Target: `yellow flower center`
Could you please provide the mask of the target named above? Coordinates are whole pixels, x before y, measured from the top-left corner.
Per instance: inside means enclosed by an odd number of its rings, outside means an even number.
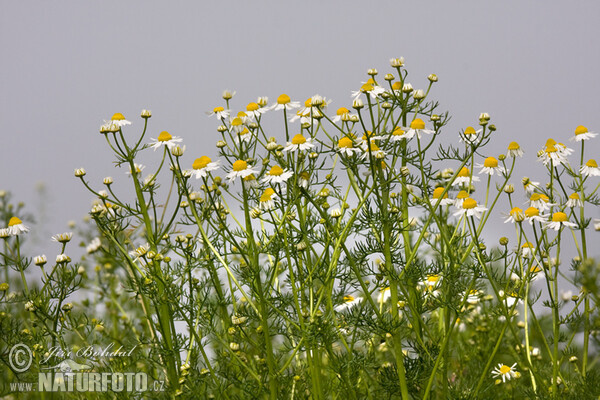
[[[301,172],[299,176],[300,176],[300,179],[307,180],[309,180],[310,176],[310,174],[308,172],[304,171],[302,172]]]
[[[376,83],[374,79],[373,78],[369,78],[366,83],[367,84],[375,85]]]
[[[200,169],[204,168],[212,161],[211,158],[210,158],[206,156],[202,156],[194,161],[192,168],[197,170]]]
[[[427,278],[427,282],[430,283],[437,283],[441,276],[433,274],[435,275],[428,275]]]
[[[308,98],[305,102],[304,104],[306,108],[307,108],[311,107],[312,103],[312,98]]]
[[[255,174],[251,174],[243,178],[244,181],[249,182],[257,179],[256,178],[254,175]]]
[[[518,207],[514,207],[510,212],[510,215],[514,217],[515,216],[522,213],[523,211],[522,209]]]
[[[474,199],[470,198],[466,198],[463,203],[462,207],[465,209],[472,209],[476,207],[477,206],[477,202]]]
[[[425,124],[423,120],[419,118],[417,118],[411,122],[410,127],[412,129],[425,129]]]
[[[555,139],[549,138],[546,142],[546,147],[554,146],[554,145],[558,143],[554,140]]]
[[[239,136],[242,136],[248,134],[250,132],[247,127],[243,127],[245,128],[239,133]]]
[[[580,125],[575,130],[575,135],[578,135],[588,133],[588,129],[584,126]]]
[[[373,90],[374,89],[373,85],[369,83],[366,83],[362,85],[360,90],[364,92],[368,92]]]
[[[341,148],[351,148],[353,147],[353,143],[351,139],[347,137],[342,137],[338,142],[338,146]]]
[[[214,113],[222,112],[224,111],[224,107],[218,106],[217,108],[216,106],[213,110]]]
[[[259,105],[253,101],[246,106],[247,111],[255,111],[259,109]]]
[[[495,158],[493,157],[489,157],[485,159],[484,163],[484,167],[491,168],[496,168],[498,165],[498,160]]]
[[[279,104],[285,105],[291,101],[290,97],[286,94],[282,94],[278,97],[277,102]]]
[[[280,166],[276,165],[274,166],[273,166],[269,172],[269,175],[274,176],[278,176],[282,175],[284,171],[283,170]]]
[[[539,209],[535,207],[530,207],[525,210],[525,216],[528,217],[539,216]]]
[[[580,195],[579,197],[578,193],[573,193],[568,197],[571,199],[576,200],[580,200]]]
[[[125,120],[125,118],[122,113],[116,113],[112,116],[111,120],[116,121]]]
[[[378,151],[379,149],[379,148],[375,143],[371,142],[370,145],[370,151],[373,152]]]
[[[397,136],[401,136],[405,134],[405,131],[400,128],[401,127],[396,127],[392,133],[392,135]]]
[[[292,139],[292,144],[297,145],[303,144],[306,142],[306,138],[301,134],[296,134]]]
[[[172,135],[167,132],[168,131],[164,131],[159,134],[158,139],[159,142],[166,142],[172,139]]]
[[[439,199],[443,192],[444,192],[444,188],[442,187],[437,187],[433,192],[433,198],[435,199]],[[448,198],[448,193],[446,192],[443,198]]]
[[[459,177],[468,177],[470,174],[469,169],[466,167],[464,167],[459,171],[458,176]]]
[[[520,149],[520,145],[516,142],[511,142],[508,147],[508,150],[518,150]]]
[[[240,117],[236,117],[232,120],[231,125],[234,126],[238,126],[242,125],[243,122],[241,118]]]
[[[530,270],[531,273],[536,273],[541,272],[541,268],[537,265],[535,265],[531,267]]]
[[[538,201],[540,200],[547,203],[549,200],[548,196],[544,195],[545,194],[533,193],[531,197],[530,196],[530,201]]]
[[[18,218],[16,217],[11,217],[8,224],[9,227],[20,224],[23,222]]]
[[[547,152],[545,153],[549,153],[548,154],[557,152],[557,150],[555,146],[553,145],[549,146],[548,146],[545,151]]]
[[[238,160],[234,162],[232,168],[233,166],[233,171],[235,171],[237,172],[245,170],[247,167],[247,162],[242,160]]]
[[[263,202],[270,201],[275,193],[274,189],[270,188],[267,188],[261,196],[260,198],[260,202]]]
[[[470,126],[466,128],[464,132],[464,135],[472,135],[476,134],[476,130],[472,127]]]
[[[395,90],[401,90],[402,88],[402,83],[398,81],[397,81],[392,84],[392,89]]]
[[[500,368],[499,370],[502,375],[507,374],[511,371],[511,367],[508,366],[503,364]]]
[[[348,108],[342,107],[337,110],[336,114],[340,116],[344,114],[348,114],[349,112]]]
[[[598,164],[597,163],[594,159],[589,159],[591,160],[587,161],[585,165],[588,167],[593,168],[598,168]]]
[[[349,295],[345,295],[343,299],[345,303],[354,301],[355,298],[353,296]]]
[[[567,221],[567,216],[565,213],[561,212],[557,212],[553,214],[552,218],[552,222],[563,222]]]
[[[465,199],[469,197],[469,195],[465,190],[461,190],[457,195],[457,199]]]
[[[523,247],[521,248],[533,248],[535,247],[531,244],[533,243],[527,242],[521,246]]]

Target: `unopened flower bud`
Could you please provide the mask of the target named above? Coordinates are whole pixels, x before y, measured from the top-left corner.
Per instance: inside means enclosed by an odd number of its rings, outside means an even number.
[[[171,150],[171,154],[176,157],[180,157],[184,154],[186,147],[185,145],[182,147],[178,145],[175,145]]]
[[[501,237],[499,240],[500,245],[505,246],[509,243],[509,239],[506,237]]]
[[[230,100],[235,94],[237,92],[233,91],[233,92],[229,90],[224,90],[222,94],[222,98],[226,100]]]
[[[404,64],[404,58],[402,57],[398,58],[394,58],[390,59],[390,63],[391,67],[395,68],[402,67]]]
[[[364,104],[362,100],[361,99],[357,99],[353,101],[353,105],[352,106],[353,108],[358,110],[363,108],[364,106]]]
[[[505,154],[501,154],[498,156],[498,160],[501,161],[505,160],[506,159],[506,155]]]
[[[413,91],[413,88],[411,84],[409,83],[405,83],[402,88],[402,92],[405,93],[409,93]]]
[[[86,175],[86,173],[85,169],[81,168],[79,168],[75,170],[75,176],[78,177],[82,177]]]
[[[146,119],[151,117],[152,115],[151,111],[149,110],[143,109],[141,112],[141,117]]]
[[[217,142],[216,145],[217,148],[222,148],[227,146],[227,143],[225,141],[221,140]]]
[[[413,96],[416,100],[420,100],[425,98],[425,92],[423,90],[419,89],[415,91],[414,90]]]
[[[408,167],[404,166],[400,168],[400,172],[403,177],[407,177],[410,173],[410,171]]]
[[[514,193],[515,190],[513,185],[511,184],[507,184],[506,186],[505,184],[504,191],[505,193],[510,194]]]
[[[110,177],[105,177],[103,180],[104,185],[110,185],[114,182],[112,177],[108,176]]]
[[[428,76],[428,80],[433,83],[436,82],[438,82],[438,78],[436,74],[431,74]]]
[[[489,125],[488,129],[492,132],[496,131],[496,129],[497,129],[495,125],[491,124],[493,125]]]
[[[47,263],[47,258],[45,255],[42,255],[34,257],[34,264],[41,267]]]
[[[217,131],[220,133],[223,133],[227,131],[227,127],[224,125],[220,125],[217,127]]]
[[[435,114],[433,114],[432,116],[431,114],[430,120],[433,122],[437,122],[441,120],[441,117],[439,115]]]
[[[373,68],[369,69],[368,68],[367,74],[371,76],[376,76],[378,73],[377,69]]]
[[[394,79],[394,75],[392,74],[386,74],[384,77],[385,80],[388,81],[393,81]]]
[[[382,109],[388,110],[392,108],[392,104],[391,104],[388,102],[383,102],[381,105]]]

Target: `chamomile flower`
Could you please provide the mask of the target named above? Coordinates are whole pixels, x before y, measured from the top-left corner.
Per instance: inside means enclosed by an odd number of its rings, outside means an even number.
[[[280,110],[284,109],[289,111],[294,109],[300,107],[300,103],[295,101],[291,101],[290,97],[286,94],[281,94],[277,99],[277,100],[276,104],[271,107],[272,110]]]
[[[242,179],[242,182],[245,188],[247,189],[254,188],[258,187],[258,183],[256,177],[253,175],[255,174],[250,174]]]
[[[524,153],[519,144],[518,143],[513,141],[508,145],[507,154],[510,157],[516,158],[517,157],[522,157]]]
[[[430,295],[432,296],[436,296],[440,294],[439,288],[442,281],[442,277],[438,274],[429,274],[425,279],[417,283],[418,288],[425,292],[426,297]]]
[[[306,189],[308,189],[310,180],[310,174],[306,171],[304,171],[299,174],[298,184],[301,188]]]
[[[476,289],[471,289],[467,296],[467,303],[471,305],[475,305],[479,303],[481,298],[482,292]],[[463,295],[463,298],[466,293],[467,292],[463,292],[462,297]]]
[[[224,107],[219,106],[214,108],[212,112],[207,112],[208,115],[211,116],[215,115],[217,119],[221,120],[226,119],[230,116],[230,110],[224,108]]]
[[[534,221],[541,222],[539,223],[544,223],[549,215],[540,214],[540,210],[538,208],[534,207],[529,207],[524,211],[526,221],[531,225],[532,225]]]
[[[454,206],[459,209],[462,209],[462,206],[465,199],[469,198],[469,193],[464,190],[461,190],[457,195],[455,200],[454,201]]]
[[[594,227],[595,231],[600,231],[600,219],[595,219],[594,222]]]
[[[522,304],[523,302],[517,293],[513,292],[507,294],[503,294],[503,291],[500,291],[499,294],[504,297],[504,301],[506,305],[507,309],[512,307],[516,304]]]
[[[534,193],[530,196],[529,203],[530,207],[534,207],[540,210],[540,212],[543,212],[549,209],[553,204],[549,202],[549,197],[544,194],[538,193]]]
[[[125,119],[125,117],[120,113],[115,113],[111,118],[110,123],[109,121],[110,124],[118,126],[119,128],[127,125],[131,125],[131,122]]]
[[[342,107],[336,111],[336,115],[332,118],[332,122],[336,123],[341,121],[343,116],[346,115],[347,115],[351,112],[347,109],[348,108]]]
[[[230,182],[234,180],[239,177],[244,178],[252,174],[256,174],[259,172],[248,166],[247,161],[241,160],[236,160],[232,166],[232,170],[228,173],[226,177],[228,178]]]
[[[195,160],[192,166],[191,175],[196,177],[196,180],[207,176],[210,171],[218,170],[220,162],[219,160],[213,162],[210,157],[206,156],[202,156]]]
[[[282,169],[280,166],[276,165],[271,168],[271,170],[262,178],[262,182],[265,182],[271,184],[279,183],[283,183],[293,176],[293,173],[294,172]]]
[[[134,163],[134,170],[136,175],[139,175],[145,169],[145,165]],[[130,166],[130,170],[127,172],[125,173],[128,175],[132,175],[132,171]]]
[[[309,150],[315,146],[311,143],[313,139],[309,138],[305,138],[302,134],[296,134],[292,139],[292,141],[287,143],[287,144],[283,151],[288,152],[292,152],[300,150],[301,151],[305,150]]]
[[[95,237],[86,247],[86,252],[89,254],[91,254],[97,251],[101,246],[101,241],[99,237]]]
[[[572,153],[572,149],[568,148],[563,144],[559,143],[552,139],[548,139],[545,148],[538,153],[538,158],[542,161],[545,166],[552,162],[554,165],[559,164],[564,164],[568,163],[567,156]]]
[[[472,216],[479,219],[486,210],[487,212],[487,207],[479,206],[475,200],[469,197],[464,200],[462,204],[462,208],[453,214],[456,216],[460,216],[465,215],[468,217]]]
[[[65,232],[65,233],[53,235],[51,239],[56,242],[61,243],[67,243],[72,239],[73,233],[74,232]]]
[[[263,193],[260,198],[259,201],[260,205],[260,209],[265,210],[269,210],[273,209],[275,205],[274,201],[277,196],[275,190],[271,188],[267,188]]]
[[[244,121],[241,117],[237,116],[233,118],[232,117],[230,124],[230,131],[235,134],[240,134],[245,128],[246,130],[246,126],[244,126]]]
[[[569,222],[566,214],[562,212],[557,212],[552,215],[552,217],[551,221],[546,224],[547,228],[557,231],[566,226],[572,228],[576,226],[576,224],[574,223]]]
[[[466,143],[472,144],[476,143],[479,139],[479,135],[482,131],[482,129],[476,130],[472,126],[468,126],[462,133],[460,136],[460,141],[462,141]]]
[[[237,135],[233,137],[234,141],[238,144],[243,143],[241,142],[248,143],[253,140],[253,136],[249,129],[248,128],[244,126],[238,133],[237,131]]]
[[[249,116],[255,119],[259,117],[264,113],[268,111],[268,109],[264,107],[261,107],[258,103],[254,102],[250,102],[246,107],[246,111],[245,113]]]
[[[492,376],[495,378],[502,378],[502,382],[506,382],[507,379],[516,378],[519,376],[516,370],[517,363],[515,363],[511,366],[504,364],[500,363],[492,372]]]
[[[387,287],[383,289],[380,289],[380,292],[378,298],[378,303],[380,304],[384,303],[389,299],[391,298],[391,294],[390,287]]]
[[[338,151],[342,154],[347,156],[350,157],[354,154],[360,153],[362,151],[358,148],[355,148],[352,139],[348,137],[344,136],[345,137],[340,138],[338,142]]]
[[[540,272],[542,272],[542,270],[539,265],[535,264],[530,267],[529,272],[530,281],[533,282],[544,276],[544,274]]]
[[[536,182],[532,181],[527,177],[522,178],[523,187],[527,195],[531,196],[533,193],[535,189],[539,189],[540,187],[540,182]]]
[[[183,140],[180,138],[172,135],[166,131],[162,131],[159,135],[157,139],[152,139],[150,146],[155,150],[162,146],[166,146],[170,150],[178,143],[179,143]]]
[[[411,138],[416,135],[420,140],[422,134],[432,134],[436,131],[425,129],[425,124],[423,120],[419,118],[416,118],[411,122],[410,127],[406,134],[408,138]]]
[[[581,174],[586,177],[593,176],[600,176],[600,167],[599,169],[597,162],[593,159],[591,159],[587,161],[585,165],[581,166],[580,171]]]
[[[373,142],[371,142],[369,147],[365,146],[363,148],[364,154],[360,157],[364,160],[369,158],[369,152],[373,157],[377,159],[381,159],[385,158],[386,154],[383,150],[382,150]]]
[[[529,258],[535,253],[536,247],[531,243],[529,242],[525,242],[521,247],[520,253],[523,258]]]
[[[510,210],[508,218],[505,221],[505,223],[517,223],[521,222],[525,219],[525,215],[522,209],[518,207],[515,207]]]
[[[589,140],[597,136],[597,133],[591,132],[589,132],[587,128],[581,125],[576,128],[574,134],[576,135],[569,140],[580,141],[584,141]]]
[[[355,306],[359,304],[364,300],[360,297],[356,298],[350,295],[345,295],[343,298],[343,303],[335,307],[334,310],[338,312],[344,311],[350,309]]]
[[[574,192],[569,197],[569,198],[566,203],[566,206],[570,208],[578,207],[582,207],[582,202],[578,193]]]
[[[448,193],[444,193],[444,192],[444,187],[437,187],[433,192],[432,196],[429,200],[431,205],[434,206],[439,201],[442,206],[454,204],[454,200],[448,198]],[[440,196],[442,198],[440,201]],[[443,198],[442,193],[444,194]]]
[[[16,236],[22,233],[27,233],[29,230],[29,228],[23,224],[21,220],[17,217],[12,217],[10,218],[7,229],[8,236]]]
[[[376,84],[376,82],[371,78],[362,85],[360,89],[351,93],[353,100],[357,100],[363,92],[364,94],[370,95],[373,100],[377,99],[378,96],[386,92],[384,88]]]
[[[475,176],[471,176],[471,174],[468,168],[467,167],[463,167],[459,172],[457,176],[451,186],[467,185],[471,182],[476,182],[480,180],[479,177]]]
[[[400,127],[397,127],[392,131],[391,136],[391,140],[395,142],[400,141],[404,139],[410,139],[410,137],[408,137],[407,132],[406,130]]]
[[[374,141],[378,141],[384,138],[380,135],[377,135],[370,131],[366,131],[363,135],[360,141],[360,146],[366,149],[367,146],[369,142],[373,143]]]
[[[478,164],[477,167],[481,168],[480,173],[486,174],[491,176],[495,174],[501,175],[506,172],[503,166],[499,166],[498,160],[494,157],[487,157],[484,161],[484,165]]]

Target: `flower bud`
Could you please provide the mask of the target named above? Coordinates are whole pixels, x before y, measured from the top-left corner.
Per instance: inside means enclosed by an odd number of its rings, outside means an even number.
[[[489,125],[488,129],[492,132],[496,131],[496,129],[497,129],[495,125],[491,124],[493,125]]]
[[[41,267],[47,263],[47,258],[45,255],[42,255],[34,257],[34,264]]]
[[[216,145],[217,148],[222,148],[227,146],[227,143],[225,141],[221,140],[217,142]]]
[[[506,155],[505,154],[501,154],[498,156],[498,160],[501,161],[505,160],[506,159]]]
[[[388,110],[392,108],[392,104],[391,104],[388,102],[383,102],[381,105],[382,109]]]
[[[432,116],[431,114],[430,120],[433,122],[437,122],[441,120],[441,117],[439,115],[435,114],[433,114]]]
[[[405,83],[402,88],[402,92],[405,93],[411,93],[413,90],[413,88],[411,84],[409,83]]]
[[[504,189],[503,189],[505,193],[510,194],[514,193],[514,186],[512,184],[508,184],[506,185],[505,185]]]
[[[78,177],[82,177],[86,175],[86,173],[85,169],[81,168],[79,168],[75,170],[75,176]]]
[[[509,243],[509,239],[506,237],[501,237],[499,240],[500,245],[505,246]]]
[[[110,177],[105,177],[103,180],[104,185],[110,186],[108,185],[110,185],[114,182],[112,177],[108,176]]]
[[[236,92],[234,90],[233,92],[229,90],[225,89],[222,94],[222,98],[225,100],[229,100],[234,96]]]
[[[152,114],[150,110],[143,109],[141,112],[141,117],[145,119],[149,118],[153,115]]]
[[[358,110],[363,108],[364,106],[364,104],[362,100],[361,99],[357,99],[353,101],[353,105],[352,106],[353,108]]]
[[[420,100],[425,98],[425,92],[423,90],[419,89],[415,91],[414,90],[413,96],[416,100]]]
[[[404,58],[402,57],[398,58],[394,58],[390,59],[390,66],[394,68],[398,68],[404,66]]]
[[[386,81],[390,81],[394,80],[394,75],[392,74],[386,74],[384,77],[384,78]]]
[[[220,125],[217,127],[217,131],[220,133],[223,133],[227,131],[227,127],[224,125]]]
[[[436,74],[431,74],[428,76],[428,80],[433,83],[436,82],[438,82],[438,78]]]
[[[378,73],[377,69],[373,68],[369,68],[371,69],[368,69],[367,74],[371,76],[376,76]]]
[[[259,97],[257,101],[257,104],[261,107],[265,107],[268,103],[268,97]]]
[[[409,168],[405,166],[404,166],[400,168],[400,172],[403,177],[405,177],[409,176],[410,172]]]
[[[180,157],[184,154],[186,147],[185,145],[182,147],[178,145],[175,145],[171,150],[171,154],[176,157]]]

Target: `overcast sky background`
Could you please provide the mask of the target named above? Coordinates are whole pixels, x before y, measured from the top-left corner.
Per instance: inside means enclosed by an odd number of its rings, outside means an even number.
[[[453,118],[444,134],[457,138],[457,132],[470,124],[476,126],[479,112],[489,112],[497,129],[489,155],[504,152],[509,141],[517,140],[527,152],[513,181],[516,185],[525,174],[542,181],[544,174],[534,155],[549,136],[566,143],[578,124],[600,132],[599,94],[600,3],[591,1],[565,2],[519,1],[486,2],[479,0],[454,2],[446,1],[409,2],[403,1],[300,1],[207,2],[197,1],[4,1],[0,3],[0,119],[2,123],[2,144],[0,148],[0,189],[9,190],[36,210],[36,184],[46,183],[47,233],[65,232],[68,220],[80,220],[89,210],[91,197],[73,175],[74,168],[85,166],[90,181],[100,188],[104,175],[125,181],[124,169],[116,170],[112,164],[112,156],[97,128],[116,111],[135,123],[128,129],[132,136],[144,125],[138,114],[143,107],[153,111],[148,137],[155,137],[162,129],[184,138],[188,162],[205,153],[215,154],[216,122],[204,113],[222,103],[221,92],[226,88],[238,91],[233,103],[238,110],[261,95],[273,100],[284,91],[300,102],[316,92],[334,100],[330,109],[351,105],[350,91],[359,88],[368,68],[375,67],[383,74],[389,71],[388,58],[405,56],[412,85],[426,88],[428,74],[435,73],[440,77],[431,94]],[[590,157],[599,158],[599,138],[587,149]]]

